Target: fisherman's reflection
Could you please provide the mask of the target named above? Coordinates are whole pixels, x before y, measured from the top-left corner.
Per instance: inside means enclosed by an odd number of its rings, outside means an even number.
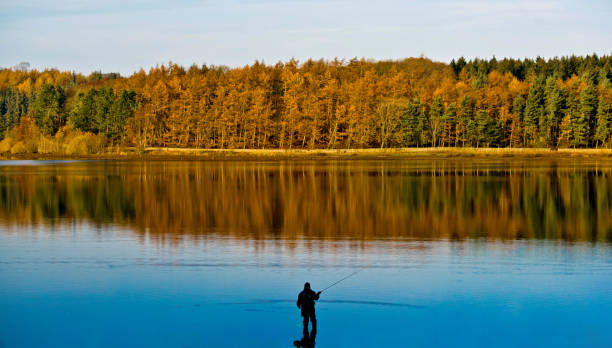
[[[317,333],[316,329],[313,329],[310,334],[310,335],[306,332],[303,338],[299,340],[294,341],[293,343],[295,347],[302,348],[310,348],[315,347],[316,333]]]

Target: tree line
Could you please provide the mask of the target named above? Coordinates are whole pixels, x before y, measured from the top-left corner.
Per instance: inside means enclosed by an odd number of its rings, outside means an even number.
[[[0,131],[5,139],[13,139],[6,149],[14,145],[18,127],[34,129],[41,139],[63,136],[69,131],[84,137],[92,135],[104,140],[105,145],[216,148],[280,148],[285,149],[421,147],[451,146],[456,147],[612,147],[612,56],[593,56],[544,59],[458,59],[446,64],[423,58],[410,58],[398,61],[338,60],[309,60],[301,64],[295,60],[269,65],[259,62],[239,68],[203,65],[186,68],[172,63],[155,67],[146,72],[142,69],[128,77],[96,72],[86,76],[72,72],[0,69]]]

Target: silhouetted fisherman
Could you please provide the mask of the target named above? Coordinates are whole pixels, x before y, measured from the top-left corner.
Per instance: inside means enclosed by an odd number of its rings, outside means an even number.
[[[315,310],[315,301],[318,300],[321,293],[320,291],[315,293],[310,287],[310,285],[307,281],[304,285],[304,290],[299,293],[297,301],[297,307],[301,309],[301,314],[303,318],[303,326],[304,324],[303,332],[304,336],[303,340],[308,342],[314,346],[315,336],[316,338],[317,324]],[[312,326],[312,331],[309,336],[308,329],[308,325],[310,319]]]

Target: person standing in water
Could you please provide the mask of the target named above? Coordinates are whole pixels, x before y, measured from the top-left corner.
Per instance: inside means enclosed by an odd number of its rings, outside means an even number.
[[[299,293],[297,301],[297,307],[300,308],[303,321],[304,329],[303,327],[304,338],[310,337],[311,341],[314,341],[314,337],[316,337],[317,324],[315,310],[315,301],[318,300],[321,293],[321,291],[315,293],[310,287],[310,285],[307,281],[304,285],[304,289]],[[312,326],[312,331],[311,335],[308,334],[308,325],[310,319]]]

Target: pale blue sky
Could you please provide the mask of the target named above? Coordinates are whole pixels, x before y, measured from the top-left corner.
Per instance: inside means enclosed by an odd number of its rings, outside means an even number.
[[[309,57],[326,59],[361,57],[377,59],[395,59],[423,55],[438,61],[448,62],[453,57],[522,57],[598,54],[612,54],[612,0],[515,0],[503,1],[463,0],[399,1],[247,0],[212,1],[106,0],[85,1],[73,0],[0,0],[0,66],[7,67],[26,60],[35,68],[53,67],[87,73],[96,70],[129,74],[141,67],[145,68],[171,60],[186,66],[197,63],[237,66],[249,64],[258,59],[270,64],[293,57],[302,61]]]

